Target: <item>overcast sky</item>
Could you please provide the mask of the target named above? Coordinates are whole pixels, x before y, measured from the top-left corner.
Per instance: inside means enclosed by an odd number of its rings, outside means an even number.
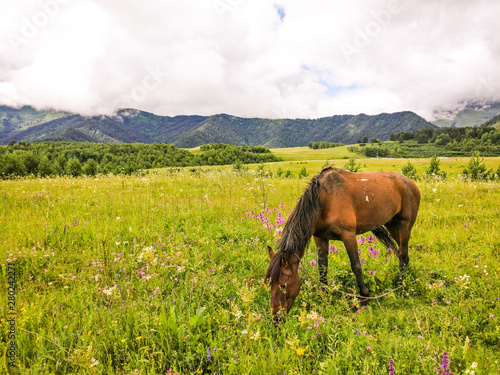
[[[482,102],[500,100],[500,0],[348,0],[143,0],[0,0],[0,105],[51,108],[87,114],[111,114],[119,108],[131,107],[163,115],[195,114],[202,115],[225,113],[246,117],[291,118],[315,118],[339,114],[376,113],[412,110],[430,120],[434,119],[436,110],[454,109],[466,100]]]

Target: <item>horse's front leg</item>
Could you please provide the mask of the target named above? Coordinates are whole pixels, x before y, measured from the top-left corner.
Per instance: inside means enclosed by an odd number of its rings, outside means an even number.
[[[321,284],[322,283],[326,285],[328,284],[327,276],[328,270],[328,247],[329,243],[327,239],[324,238],[314,237],[314,239],[318,252],[318,266]]]
[[[350,259],[351,264],[351,268],[356,277],[360,293],[362,297],[369,297],[370,295],[369,291],[367,287],[364,282],[362,275],[362,269],[361,264],[359,258],[357,242],[355,233],[348,233],[341,237],[343,242]],[[360,303],[362,306],[367,305],[368,301],[366,298],[360,298]]]

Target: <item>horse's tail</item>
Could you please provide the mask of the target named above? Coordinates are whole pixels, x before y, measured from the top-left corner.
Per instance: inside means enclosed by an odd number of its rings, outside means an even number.
[[[375,236],[386,248],[390,248],[394,250],[398,250],[398,245],[397,243],[390,234],[386,227],[382,226],[378,228],[372,231],[372,232]]]

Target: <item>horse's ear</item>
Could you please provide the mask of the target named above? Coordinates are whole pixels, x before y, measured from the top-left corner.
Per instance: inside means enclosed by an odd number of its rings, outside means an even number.
[[[268,250],[268,254],[270,259],[272,260],[273,256],[274,258],[274,253],[272,248],[269,246],[267,246]]]

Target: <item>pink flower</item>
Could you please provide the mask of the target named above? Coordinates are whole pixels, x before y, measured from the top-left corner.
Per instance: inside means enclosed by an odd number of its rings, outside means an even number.
[[[367,345],[366,350],[371,351],[372,349],[369,345],[368,347]]]
[[[312,266],[315,266],[316,265],[316,261],[313,260],[308,263]]]

